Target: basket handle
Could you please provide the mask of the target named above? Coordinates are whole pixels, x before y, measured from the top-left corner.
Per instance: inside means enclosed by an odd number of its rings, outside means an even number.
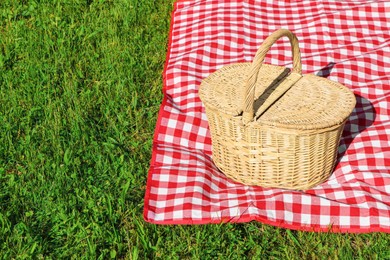
[[[293,60],[293,69],[296,75],[301,75],[302,66],[301,63],[300,51],[297,37],[290,31],[286,29],[279,29],[266,38],[266,39],[257,51],[251,66],[249,76],[246,82],[245,89],[245,93],[243,109],[243,115],[242,119],[244,124],[246,124],[253,120],[254,120],[254,111],[255,91],[255,87],[259,71],[263,63],[265,57],[271,46],[281,37],[286,36],[289,38],[292,50]],[[285,83],[289,85],[284,85],[285,91],[280,93],[279,97],[273,96],[274,102],[278,98],[293,85],[298,79],[294,80],[289,80]],[[266,89],[266,88],[261,91],[260,96]],[[281,86],[278,86],[279,89]]]

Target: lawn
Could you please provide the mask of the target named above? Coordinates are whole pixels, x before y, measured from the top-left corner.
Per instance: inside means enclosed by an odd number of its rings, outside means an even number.
[[[152,139],[158,111],[162,98],[162,73],[166,55],[171,12],[174,1],[148,0],[27,0],[23,1],[1,0],[0,5],[0,246],[0,256],[5,259],[80,259],[107,259],[111,258],[138,259],[166,258],[223,259],[265,258],[286,259],[390,259],[390,238],[388,234],[341,234],[296,232],[256,223],[189,226],[159,226],[146,223],[142,215],[147,172],[151,156]]]

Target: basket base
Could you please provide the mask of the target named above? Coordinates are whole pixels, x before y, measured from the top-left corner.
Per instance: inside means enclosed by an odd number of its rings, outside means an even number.
[[[272,128],[261,126],[258,128],[246,128],[238,129],[235,123],[231,124],[233,129],[225,122],[225,135],[221,135],[215,132],[212,126],[217,124],[221,126],[224,119],[221,118],[217,119],[209,117],[212,140],[212,154],[214,163],[225,175],[233,180],[246,185],[252,185],[265,187],[280,188],[294,190],[305,190],[310,189],[326,181],[331,175],[333,171],[337,157],[337,149],[343,129],[344,123],[329,130],[321,133],[306,132],[295,132],[284,129]],[[222,122],[213,122],[213,120],[219,120]],[[226,133],[230,133],[229,137]]]
[[[266,179],[258,180],[260,179],[253,180],[249,180],[244,177],[237,176],[237,173],[231,173],[227,170],[224,169],[216,163],[214,162],[216,166],[225,176],[234,181],[248,186],[258,186],[266,188],[276,188],[290,190],[299,190],[303,191],[308,190],[317,186],[323,183],[329,179],[333,172],[333,167],[331,171],[327,174],[317,175],[321,177],[314,180],[310,180],[310,182],[305,183],[299,182],[301,183],[295,183],[291,182],[287,183],[284,181],[277,182],[273,179]]]

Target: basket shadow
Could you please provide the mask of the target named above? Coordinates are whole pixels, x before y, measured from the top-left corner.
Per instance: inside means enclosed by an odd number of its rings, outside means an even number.
[[[344,130],[341,137],[338,149],[338,153],[336,162],[336,166],[339,163],[353,141],[357,136],[369,127],[375,122],[376,115],[376,111],[372,103],[367,99],[355,93],[356,101],[356,105],[350,116],[347,121],[344,127]]]
[[[331,62],[329,63],[324,67],[316,73],[317,76],[327,78],[330,74],[333,68],[336,64],[337,63]]]
[[[357,136],[374,123],[376,116],[376,112],[374,107],[371,102],[367,99],[355,93],[356,103],[355,107],[347,121],[344,128],[340,141],[337,153],[336,165],[339,164],[349,147],[355,138]],[[326,78],[330,75],[332,70],[336,63],[330,62],[315,75]]]

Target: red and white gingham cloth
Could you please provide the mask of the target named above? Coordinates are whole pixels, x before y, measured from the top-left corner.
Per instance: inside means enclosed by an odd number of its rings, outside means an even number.
[[[299,230],[346,232],[390,232],[390,1],[306,1],[200,0],[176,2],[172,17],[169,47],[164,74],[164,98],[158,117],[154,140],[152,159],[148,177],[144,208],[144,217],[146,221],[159,224],[198,224],[228,222],[246,222],[255,220],[272,225]],[[341,83],[350,88],[356,95],[357,105],[345,127],[339,149],[339,158],[333,174],[327,182],[313,189],[304,192],[246,186],[227,179],[212,163],[211,141],[203,105],[198,96],[198,89],[202,79],[228,63],[251,62],[259,46],[266,37],[279,28],[287,28],[294,32],[299,40],[304,74],[313,73]],[[291,54],[289,41],[280,39],[271,49],[264,63],[291,67]]]

